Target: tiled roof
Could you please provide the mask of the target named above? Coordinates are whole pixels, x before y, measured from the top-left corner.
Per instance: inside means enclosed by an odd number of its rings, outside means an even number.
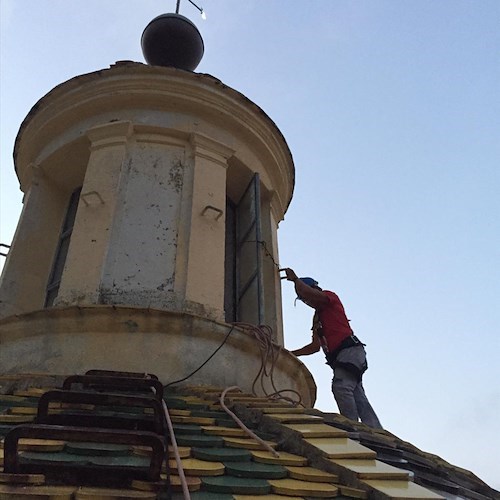
[[[162,395],[174,430],[182,473],[169,444],[169,460],[164,462],[163,439],[169,433],[157,399],[151,391],[130,393],[131,386],[119,388],[96,384],[98,379],[78,390],[66,382],[64,391],[52,388],[64,386],[61,377],[36,376],[32,374],[0,377],[0,408],[0,438],[5,435],[5,449],[0,449],[0,461],[4,462],[4,472],[0,474],[0,498],[51,499],[95,499],[166,498],[169,482],[173,500],[184,498],[180,476],[184,474],[192,500],[323,498],[374,498],[422,499],[459,498],[481,500],[500,498],[499,494],[468,472],[454,467],[435,456],[426,454],[385,431],[376,431],[335,414],[324,414],[313,409],[295,407],[287,402],[261,398],[235,391],[227,393],[224,402],[259,437],[259,441],[248,436],[222,408],[219,399],[222,389],[206,386],[184,386],[169,390]],[[163,388],[155,382],[151,384],[161,396]],[[87,379],[78,377],[71,380],[77,384]]]

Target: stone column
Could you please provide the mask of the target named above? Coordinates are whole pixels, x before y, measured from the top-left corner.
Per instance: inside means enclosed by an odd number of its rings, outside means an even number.
[[[122,167],[127,151],[127,143],[133,130],[131,122],[113,122],[91,128],[86,133],[91,142],[91,152],[87,168],[64,271],[55,305],[92,304],[99,303],[100,290],[106,257],[109,247],[118,197]]]
[[[21,313],[43,308],[51,267],[56,249],[67,200],[64,193],[49,179],[45,176],[39,167],[31,165],[29,169],[30,173],[29,188],[24,197],[23,208],[16,232],[4,267],[0,284],[0,317]],[[44,217],[39,216],[43,213]]]
[[[265,319],[266,323],[273,328],[274,337],[273,340],[282,346],[284,345],[281,291],[282,285],[278,269],[279,262],[277,232],[279,212],[276,208],[276,195],[275,191],[271,191],[263,200],[263,209],[261,212],[261,218],[262,236],[266,246],[262,248],[263,254],[264,284],[265,302],[266,306],[265,311]]]
[[[200,134],[193,134],[191,140],[194,156],[194,162],[192,192],[192,205],[189,241],[187,249],[187,264],[185,270],[185,301],[203,304],[208,315],[220,320],[224,320],[224,269],[225,247],[225,216],[227,159],[233,154],[233,150]]]

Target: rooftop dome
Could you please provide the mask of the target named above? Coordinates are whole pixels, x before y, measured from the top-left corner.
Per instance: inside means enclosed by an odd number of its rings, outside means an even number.
[[[196,27],[188,18],[176,13],[169,13],[156,16],[146,27],[142,34],[141,43],[143,54],[148,64],[152,65],[173,67],[190,71],[194,71],[203,57],[204,49],[204,44],[200,33]]]

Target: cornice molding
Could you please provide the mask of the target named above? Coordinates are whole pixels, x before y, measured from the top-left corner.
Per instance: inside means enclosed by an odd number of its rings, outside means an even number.
[[[62,134],[81,123],[88,121],[94,127],[93,118],[117,113],[116,121],[126,121],[126,117],[136,110],[145,109],[152,113],[170,112],[193,116],[191,123],[180,123],[178,129],[189,136],[198,135],[197,131],[192,129],[200,119],[230,131],[249,144],[260,157],[274,188],[279,191],[278,196],[284,212],[290,202],[293,190],[295,173],[292,156],[283,136],[275,124],[263,110],[243,95],[210,75],[193,73],[172,68],[156,67],[127,62],[115,65],[110,68],[75,77],[57,86],[38,101],[23,121],[15,142],[14,159],[18,176],[22,176],[22,171],[30,162],[37,161],[40,152],[53,137]],[[147,124],[134,122],[134,131]]]

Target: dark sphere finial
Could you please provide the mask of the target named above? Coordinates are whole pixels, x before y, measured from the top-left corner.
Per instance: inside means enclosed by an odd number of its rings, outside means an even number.
[[[192,71],[197,67],[203,56],[204,50],[204,44],[200,33],[194,24],[188,18],[176,13],[168,13],[156,17],[147,25],[143,32],[141,39],[141,44],[144,57],[148,64],[153,65],[175,67],[181,69]]]

